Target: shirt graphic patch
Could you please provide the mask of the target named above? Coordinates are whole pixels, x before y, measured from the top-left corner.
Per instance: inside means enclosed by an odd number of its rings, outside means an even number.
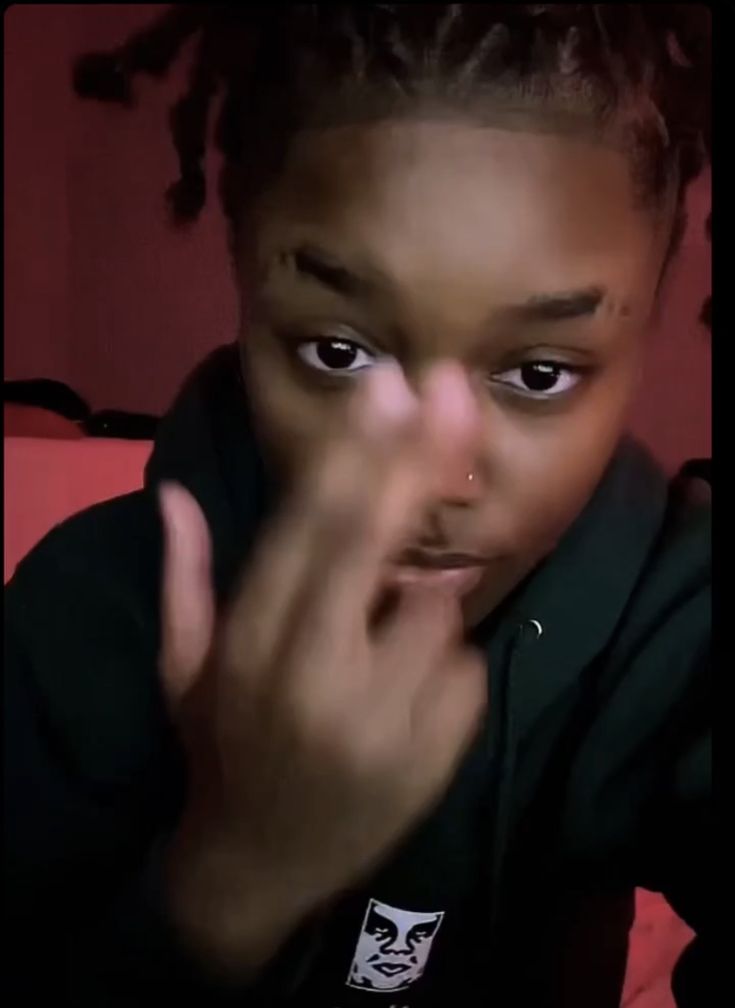
[[[424,913],[402,910],[374,900],[370,900],[347,979],[347,987],[363,990],[386,991],[400,991],[408,988],[423,975],[433,941],[444,916],[443,912]]]

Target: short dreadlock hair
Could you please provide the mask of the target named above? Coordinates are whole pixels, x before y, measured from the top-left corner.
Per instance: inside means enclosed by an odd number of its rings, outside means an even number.
[[[152,24],[109,53],[84,55],[74,66],[74,87],[81,96],[125,104],[133,103],[132,80],[139,73],[163,78],[189,38],[197,39],[187,90],[171,109],[170,126],[181,175],[166,193],[174,221],[181,224],[195,220],[206,202],[207,185],[203,166],[213,102],[223,96],[213,137],[224,158],[218,191],[234,236],[244,208],[279,167],[294,133],[301,127],[415,113],[418,102],[470,114],[480,111],[485,98],[513,103],[514,107],[583,118],[601,130],[615,129],[630,152],[638,192],[653,201],[675,186],[677,210],[670,252],[684,229],[684,195],[689,182],[701,171],[710,154],[711,25],[709,8],[698,4],[403,4],[172,5]]]

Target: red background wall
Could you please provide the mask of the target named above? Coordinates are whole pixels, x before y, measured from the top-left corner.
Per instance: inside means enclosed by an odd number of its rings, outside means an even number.
[[[120,408],[158,413],[166,407],[187,371],[211,348],[235,336],[236,306],[226,253],[224,227],[214,198],[191,233],[175,233],[166,224],[162,193],[177,171],[167,131],[167,110],[184,83],[185,64],[162,84],[144,80],[138,83],[139,108],[132,112],[80,101],[72,93],[69,80],[72,57],[81,51],[112,46],[162,8],[162,4],[34,5],[10,6],[5,15],[5,378],[50,377],[68,382],[96,408]],[[710,259],[703,226],[709,204],[709,177],[697,182],[690,195],[690,227],[667,284],[659,324],[649,343],[646,372],[632,417],[632,427],[670,467],[686,457],[710,453],[710,359],[708,334],[696,323],[700,304],[709,286]],[[209,165],[214,179],[215,156]]]

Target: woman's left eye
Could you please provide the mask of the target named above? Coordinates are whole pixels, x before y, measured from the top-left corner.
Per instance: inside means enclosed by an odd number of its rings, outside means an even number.
[[[339,337],[322,337],[302,342],[297,347],[297,352],[302,361],[314,369],[331,374],[353,374],[375,365],[380,358],[377,354],[367,350],[356,342]]]
[[[544,399],[560,396],[575,387],[581,379],[581,370],[570,365],[552,361],[529,361],[507,371],[493,375],[492,380],[497,383],[508,386],[529,397]]]

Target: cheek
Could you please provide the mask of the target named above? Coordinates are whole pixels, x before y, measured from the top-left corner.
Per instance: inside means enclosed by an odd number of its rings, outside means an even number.
[[[584,507],[602,476],[623,432],[632,381],[632,373],[623,380],[612,381],[574,409],[556,416],[496,419],[493,439],[486,442],[487,495],[486,524],[505,540],[509,552],[519,555],[530,552],[543,553],[552,548]]]
[[[345,397],[340,395],[319,395],[308,391],[295,379],[294,374],[278,352],[273,350],[267,341],[258,339],[257,333],[250,333],[243,347],[243,354],[246,364],[248,394],[261,440],[267,453],[287,479],[299,467],[303,467],[305,461],[315,456],[321,446],[339,423]]]

